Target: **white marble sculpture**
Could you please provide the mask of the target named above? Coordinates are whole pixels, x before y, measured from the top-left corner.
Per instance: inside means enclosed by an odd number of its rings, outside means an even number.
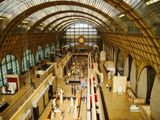
[[[63,89],[60,89],[60,103],[63,103],[63,96],[64,92]]]
[[[55,111],[57,107],[56,103],[56,99],[53,99],[53,108]]]

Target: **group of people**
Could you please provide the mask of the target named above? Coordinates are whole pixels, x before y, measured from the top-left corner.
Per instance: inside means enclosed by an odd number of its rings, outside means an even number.
[[[71,68],[68,72],[67,75],[67,79],[76,79],[81,80],[79,79],[85,78],[85,74],[87,74],[87,70],[86,72],[87,68],[86,69],[87,65],[88,60],[87,62],[86,59],[83,57],[84,58],[74,57],[73,62]]]

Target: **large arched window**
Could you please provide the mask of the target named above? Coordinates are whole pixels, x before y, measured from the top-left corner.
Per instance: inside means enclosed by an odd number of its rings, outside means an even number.
[[[82,36],[85,38],[84,45],[86,46],[90,46],[90,47],[94,45],[102,45],[101,39],[100,35],[95,27],[85,23],[77,23],[72,25],[64,32],[64,34],[62,40],[60,44],[63,46],[64,45],[70,45],[71,47],[78,46],[79,44],[78,39],[81,35]],[[102,47],[103,46],[99,47],[102,48]]]
[[[46,45],[45,50],[45,58],[48,58],[49,56],[50,51],[50,47],[47,43]]]
[[[40,63],[43,59],[44,61],[44,52],[42,48],[43,47],[38,46],[38,51],[36,53],[36,63]]]
[[[6,75],[9,74],[19,74],[20,72],[19,64],[18,61],[15,56],[11,55],[6,55],[4,59],[2,61],[0,69],[0,86],[4,85],[6,82]]]
[[[26,71],[31,67],[35,65],[34,61],[34,57],[32,53],[31,54],[31,50],[27,49],[24,55],[22,62],[22,72],[25,72]]]

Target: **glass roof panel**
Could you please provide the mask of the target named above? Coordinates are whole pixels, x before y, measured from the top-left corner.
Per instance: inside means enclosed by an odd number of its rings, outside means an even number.
[[[160,30],[160,25],[159,27],[160,21],[160,13],[159,11],[160,7],[157,8],[159,9],[152,9],[156,6],[160,4],[159,0],[122,0],[125,2],[137,11],[148,23],[151,26],[156,30]],[[34,6],[48,2],[58,1],[62,1],[60,0],[6,0],[2,2],[0,2],[0,16],[6,17],[10,20],[14,19],[17,16],[26,10]],[[110,16],[110,17],[115,18],[116,22],[117,21],[117,17],[120,13],[120,11],[113,6],[112,6],[105,1],[103,0],[64,0],[64,2],[70,1],[71,2],[76,2],[85,4],[96,8],[102,11]],[[54,10],[50,9],[46,9],[42,11],[37,12],[26,19],[34,23],[46,15],[49,14],[54,11],[54,12],[59,11],[66,9],[68,9],[68,6],[69,6],[70,9],[74,9],[80,11],[84,11],[88,13],[92,13],[93,15],[100,16],[100,19],[104,19],[102,20],[107,21],[106,19],[101,18],[101,15],[97,13],[96,14],[92,11],[94,10],[84,10],[87,8],[78,7],[76,6],[67,5],[62,7],[56,6],[53,7]],[[154,17],[149,17],[152,16]],[[58,6],[58,3],[57,4]]]
[[[76,22],[74,21],[79,22],[88,22],[93,24],[97,26],[98,26],[97,23],[93,22],[95,21],[91,21],[89,20],[84,18],[80,19],[75,19],[77,18],[70,20],[69,21],[65,21],[56,28],[56,30],[57,30],[63,26],[65,26],[65,25],[70,23],[71,22]]]
[[[62,23],[67,23],[68,21],[66,22],[66,20],[72,20],[76,18],[82,19],[81,18],[88,20],[87,18],[84,18],[89,16],[85,16],[83,15],[84,17],[69,17],[69,18],[65,18],[55,22],[50,26],[50,28],[54,28],[56,26],[61,23],[62,24]],[[89,21],[92,21],[92,20],[89,20]],[[94,22],[94,21],[93,22]],[[95,22],[96,23],[96,22]]]
[[[71,10],[75,11],[79,10],[79,12],[82,12],[82,9],[84,13],[85,11],[85,13],[93,15],[97,17],[105,22],[109,22],[108,21],[105,17],[98,13],[90,10],[86,8],[83,8],[78,6],[74,6],[73,5],[72,10],[70,6],[69,7],[64,5],[58,5],[60,6],[53,7],[49,7],[41,10],[37,12],[36,12],[25,19],[25,21],[31,21],[32,24],[36,23],[38,20],[50,14],[61,11]],[[67,14],[69,13],[64,13],[66,14],[61,14],[53,16],[54,17],[49,18],[43,22],[45,25],[46,25],[55,20],[56,19],[57,19],[63,15],[63,16],[65,15],[69,15],[72,13]],[[76,14],[78,14],[77,12]],[[94,17],[93,19],[95,19]]]
[[[70,16],[84,16],[92,19],[102,24],[104,24],[100,21],[99,21],[93,17],[88,15],[85,15],[81,13],[70,13],[66,14],[61,14],[51,17],[43,22],[45,25],[49,24],[55,20],[59,19],[58,18]]]
[[[57,0],[6,0],[0,3],[1,8],[0,6],[0,16],[5,16],[6,14],[4,13],[10,14],[9,19],[13,19],[15,17],[19,14],[31,7],[47,2],[55,1],[59,1]],[[68,1],[72,1],[86,4],[94,7],[98,9],[103,11],[104,12],[109,14],[108,15],[112,17],[113,17],[113,14],[115,17],[115,14],[120,13],[119,11],[112,6],[106,2],[102,0],[82,0],[84,1],[76,0],[65,0]],[[70,6],[70,9],[74,8],[75,6]],[[111,10],[113,10],[113,11],[112,12],[114,13],[108,13]],[[59,8],[57,9],[61,10],[64,8]],[[50,11],[49,9],[45,12],[49,12]],[[53,7],[56,9],[57,7],[58,6]],[[78,10],[79,8],[76,7]],[[83,9],[80,10],[83,11]],[[116,9],[114,10],[113,9]]]

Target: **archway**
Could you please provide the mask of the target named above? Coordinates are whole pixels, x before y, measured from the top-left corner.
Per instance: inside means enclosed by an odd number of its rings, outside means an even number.
[[[142,71],[140,75],[139,81],[138,83],[138,87],[137,96],[142,98],[146,99],[146,103],[149,104],[150,104],[151,95],[153,84],[155,79],[156,73],[152,66],[146,66]]]
[[[123,56],[121,51],[119,49],[117,56],[116,69],[116,75],[122,75],[120,76],[124,75],[124,69]]]

